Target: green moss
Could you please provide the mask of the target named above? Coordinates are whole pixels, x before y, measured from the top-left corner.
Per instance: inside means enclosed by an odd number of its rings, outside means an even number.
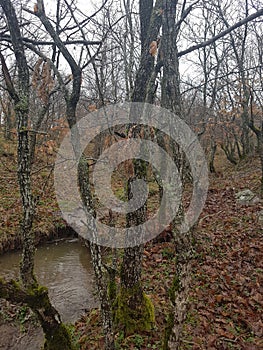
[[[175,296],[177,291],[179,290],[180,286],[180,281],[178,276],[176,275],[174,275],[173,282],[172,281],[172,286],[169,288],[168,293],[170,300],[174,306],[175,300]]]
[[[72,345],[72,341],[70,332],[64,324],[60,324],[58,328],[52,332],[52,335],[48,338],[46,337],[44,346],[44,350],[74,350],[78,348]]]
[[[114,301],[116,298],[117,292],[117,288],[115,280],[111,279],[108,285],[108,295],[111,302],[115,302]]]
[[[27,290],[27,292],[29,299],[28,303],[30,307],[34,310],[38,309],[40,307],[45,309],[49,309],[50,307],[50,301],[48,295],[48,290],[46,287],[39,285],[37,285]]]
[[[80,348],[80,344],[79,342],[81,334],[78,330],[76,333],[76,329],[74,325],[72,324],[65,324],[65,326],[69,333],[71,338],[72,348],[75,350],[79,350]]]
[[[162,350],[169,350],[169,348],[168,344],[172,331],[174,324],[174,315],[173,311],[171,311],[168,316],[166,326],[164,332],[164,337],[162,346]]]
[[[174,314],[173,310],[169,312],[166,322],[166,326],[164,332],[164,337],[163,341],[162,350],[167,350],[169,349],[168,344],[168,342],[170,338],[174,324]],[[172,284],[168,291],[169,298],[173,306],[175,303],[175,297],[180,287],[180,280],[178,276],[178,275],[175,274],[173,278]]]
[[[114,189],[114,193],[117,198],[123,201],[128,201],[127,196],[127,192],[126,188],[121,187],[119,188]]]
[[[27,113],[29,108],[29,101],[27,96],[20,96],[20,100],[15,105],[15,110],[16,112]]]
[[[28,295],[36,297],[44,296],[42,295],[47,294],[48,290],[46,287],[39,285],[36,283],[35,285],[27,289],[27,291]]]
[[[45,334],[45,339],[44,350],[73,350],[78,348],[73,344],[71,333],[69,329],[62,323],[52,324],[48,324],[48,317],[54,317],[53,313],[54,311],[49,299],[48,293],[48,289],[43,286],[37,285],[27,289],[27,297],[26,304],[39,316],[40,313],[39,310],[43,310],[41,312],[45,313],[45,320],[40,321]]]
[[[129,302],[135,291],[130,289],[130,290],[125,289],[121,288],[120,292],[117,297],[115,303],[113,312],[114,318],[114,322],[116,326],[124,331],[125,335],[128,335],[143,331],[149,331],[153,328],[155,324],[155,320],[154,307],[152,302],[148,296],[144,292],[142,295],[142,302],[140,306],[136,308],[132,308],[129,306]]]

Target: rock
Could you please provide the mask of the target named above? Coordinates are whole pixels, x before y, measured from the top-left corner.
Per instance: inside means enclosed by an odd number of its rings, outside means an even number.
[[[235,196],[237,203],[241,205],[252,205],[257,203],[261,200],[250,190],[248,188],[237,193]]]

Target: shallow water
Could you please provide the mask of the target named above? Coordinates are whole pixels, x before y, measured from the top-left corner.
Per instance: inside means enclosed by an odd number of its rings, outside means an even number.
[[[74,240],[61,241],[54,243],[39,246],[36,251],[35,262],[35,272],[38,278],[39,283],[48,287],[51,301],[60,314],[64,322],[74,322],[83,314],[86,309],[90,309],[97,306],[96,298],[94,295],[94,276],[91,261],[90,254],[87,248],[81,245],[81,243],[74,239]],[[12,252],[0,256],[0,276],[5,276],[11,278],[17,277],[19,272],[19,264],[21,253],[17,252]]]

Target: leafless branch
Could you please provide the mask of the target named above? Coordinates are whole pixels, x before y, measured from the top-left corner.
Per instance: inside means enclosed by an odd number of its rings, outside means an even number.
[[[100,45],[101,43],[101,41],[97,41],[81,40],[68,40],[66,41],[62,41],[63,45],[90,45]],[[50,46],[54,45],[54,41],[36,40],[31,39],[23,37],[22,39],[24,43],[30,43],[34,45],[37,45]],[[0,38],[1,41],[4,41],[11,42],[11,39],[9,35],[1,35]]]
[[[219,39],[230,33],[234,30],[247,23],[263,15],[263,7],[262,9],[238,22],[233,25],[215,36],[206,41],[196,45],[189,47],[189,48],[178,53],[178,57],[180,57],[194,51],[212,44],[213,43]]]

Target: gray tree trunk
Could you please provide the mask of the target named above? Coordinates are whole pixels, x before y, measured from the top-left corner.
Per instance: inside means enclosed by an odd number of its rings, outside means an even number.
[[[81,152],[79,132],[75,126],[77,121],[76,114],[76,108],[80,98],[81,82],[81,69],[60,38],[53,28],[45,13],[43,0],[38,0],[38,11],[36,14],[39,18],[56,45],[70,66],[73,78],[72,90],[70,92],[64,88],[64,96],[66,103],[66,115],[69,126],[71,129],[71,140],[75,155],[77,159],[80,159],[78,171],[80,192],[84,206],[85,206],[89,212],[94,210],[93,200],[90,188],[89,173],[89,166],[85,157],[81,157]],[[111,350],[115,349],[112,325],[112,320],[111,305],[108,294],[108,284],[102,264],[102,259],[100,247],[96,243],[91,243],[90,248],[96,280],[96,285],[98,289],[98,293],[101,307],[102,320],[105,339],[105,350]],[[89,222],[86,223],[89,230],[94,236],[93,242],[96,242],[96,227],[91,226]],[[69,9],[74,20],[74,14],[70,7]]]
[[[23,245],[22,254],[22,258],[20,266],[20,274],[22,282],[22,286],[14,284],[13,282],[6,283],[1,279],[1,296],[14,302],[22,302],[30,307],[36,314],[45,334],[45,344],[44,348],[47,350],[71,350],[73,347],[69,333],[61,321],[58,313],[51,304],[48,295],[47,289],[39,286],[36,278],[34,274],[34,256],[35,252],[34,235],[32,228],[35,212],[35,201],[32,194],[31,185],[31,162],[29,126],[29,72],[22,39],[16,13],[10,0],[1,0],[0,3],[6,17],[8,24],[12,43],[18,69],[18,88],[16,92],[8,72],[5,72],[5,80],[10,95],[13,99],[15,104],[15,110],[17,121],[18,143],[17,151],[18,163],[18,180],[22,202],[23,210],[23,217],[21,225],[21,230]]]
[[[181,222],[183,213],[181,211],[175,220],[173,228],[176,251],[176,272],[171,290],[171,300],[173,304],[173,311],[169,318],[169,323],[167,326],[167,333],[164,342],[164,349],[180,349],[182,329],[187,313],[188,296],[191,272],[192,241],[190,232],[183,233],[176,229],[177,223]],[[178,26],[176,26],[176,13],[177,1],[169,0],[164,0],[162,32],[162,37],[160,50],[162,50],[163,70],[163,76],[161,86],[161,106],[173,112],[182,118],[181,96],[180,91],[179,68],[179,63],[177,55],[177,44]],[[186,157],[180,153],[183,152],[177,147],[172,148],[176,151],[173,155],[177,164],[179,164],[181,176],[183,171],[185,171],[184,162],[180,161]],[[176,125],[171,125],[171,127],[176,127]]]

